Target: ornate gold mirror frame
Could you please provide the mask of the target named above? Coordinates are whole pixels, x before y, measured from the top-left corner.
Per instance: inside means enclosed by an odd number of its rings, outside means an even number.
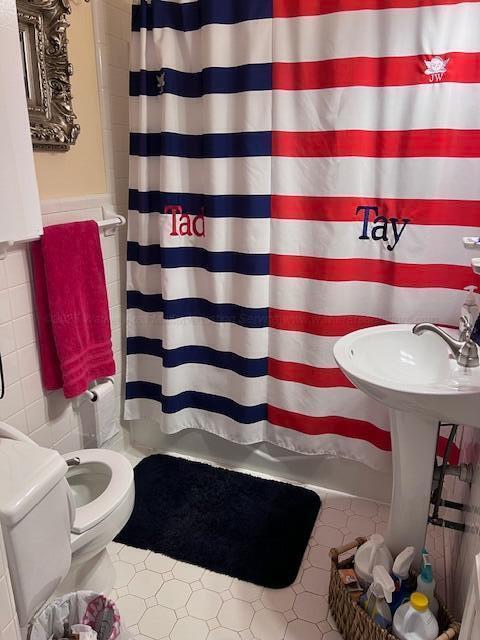
[[[67,49],[67,15],[71,13],[69,0],[17,0],[17,10],[24,75],[33,147],[37,150],[56,151],[66,151],[74,144],[81,128],[75,121],[76,117],[72,107],[72,100],[70,78],[74,70],[68,60]]]

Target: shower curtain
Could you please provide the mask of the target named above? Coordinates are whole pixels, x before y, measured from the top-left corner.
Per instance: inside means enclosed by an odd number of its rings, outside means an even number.
[[[469,266],[471,256],[462,246],[462,236],[479,235],[480,202],[480,4],[450,0],[144,0],[133,6],[130,86],[131,102],[129,239],[128,250],[126,420],[151,419],[167,434],[188,428],[202,429],[239,443],[269,442],[304,454],[332,454],[385,470],[391,462],[388,410],[355,389],[336,366],[331,350],[337,338],[351,331],[380,324],[425,321],[456,326],[464,296],[463,287],[478,282]]]

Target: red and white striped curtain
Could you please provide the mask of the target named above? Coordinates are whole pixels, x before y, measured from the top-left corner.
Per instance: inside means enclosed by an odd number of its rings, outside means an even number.
[[[127,419],[153,418],[169,434],[190,427],[201,428],[241,443],[267,441],[305,454],[328,454],[357,460],[383,470],[391,464],[388,410],[352,387],[335,365],[331,349],[340,335],[375,324],[426,321],[456,326],[466,286],[476,282],[461,236],[480,234],[480,3],[449,0],[252,0],[142,1],[133,12],[131,95],[132,116],[129,254]]]

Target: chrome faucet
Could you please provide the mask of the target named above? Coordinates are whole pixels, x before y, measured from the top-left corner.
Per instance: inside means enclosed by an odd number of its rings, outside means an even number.
[[[444,340],[452,352],[458,364],[467,368],[471,368],[479,366],[480,362],[477,344],[471,338],[472,328],[467,318],[463,316],[464,329],[463,333],[465,340],[457,340],[435,325],[427,322],[416,324],[412,330],[414,334],[419,335],[429,331],[436,334]]]

